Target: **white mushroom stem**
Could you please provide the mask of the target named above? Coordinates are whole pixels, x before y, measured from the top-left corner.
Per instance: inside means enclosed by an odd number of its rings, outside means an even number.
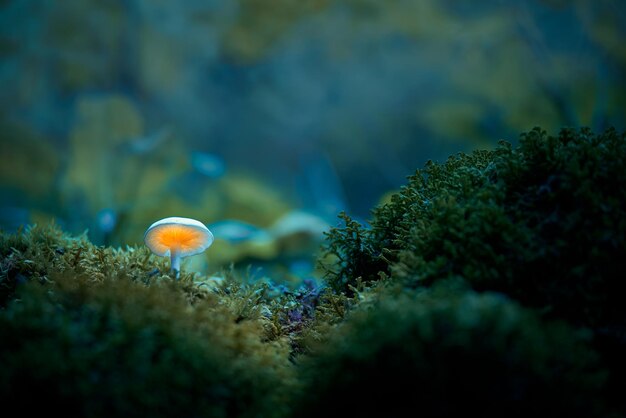
[[[179,278],[180,268],[181,258],[182,258],[179,250],[177,249],[172,249],[170,250],[171,260],[171,272],[175,273],[175,277],[178,279]]]

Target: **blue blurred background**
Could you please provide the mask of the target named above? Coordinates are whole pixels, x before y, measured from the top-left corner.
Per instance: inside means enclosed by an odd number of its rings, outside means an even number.
[[[71,233],[87,232],[95,244],[120,246],[141,244],[144,231],[152,222],[167,216],[193,217],[207,224],[218,237],[214,246],[193,262],[200,272],[231,264],[264,266],[287,277],[315,276],[314,258],[325,230],[337,223],[337,213],[343,210],[365,223],[372,208],[405,183],[405,178],[430,159],[440,161],[454,153],[494,147],[498,140],[516,141],[520,132],[539,126],[553,133],[563,126],[588,126],[597,132],[611,125],[623,131],[626,108],[626,3],[619,0],[387,0],[5,0],[0,2],[0,228],[10,232],[25,224],[55,222]]]

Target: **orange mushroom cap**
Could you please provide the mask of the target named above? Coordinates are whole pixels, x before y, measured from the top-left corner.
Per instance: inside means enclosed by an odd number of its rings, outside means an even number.
[[[202,223],[194,219],[178,217],[168,217],[153,223],[147,230],[144,236],[144,242],[153,253],[160,256],[169,256],[174,252],[183,257],[199,254],[206,250],[214,242],[214,237],[210,230]]]

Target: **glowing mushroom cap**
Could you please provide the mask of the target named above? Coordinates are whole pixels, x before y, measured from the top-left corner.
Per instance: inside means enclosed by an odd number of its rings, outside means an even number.
[[[202,223],[194,219],[178,217],[168,217],[153,223],[147,230],[144,236],[144,242],[153,253],[160,256],[168,256],[175,252],[181,257],[185,257],[198,254],[203,252],[213,243],[214,239],[213,235],[209,229]]]

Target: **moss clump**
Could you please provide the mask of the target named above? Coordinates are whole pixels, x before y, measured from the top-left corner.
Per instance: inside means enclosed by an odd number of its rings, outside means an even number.
[[[4,405],[14,405],[21,413],[36,412],[43,404],[49,411],[62,412],[64,416],[198,416],[222,417],[284,416],[287,406],[282,398],[293,377],[288,358],[288,345],[283,341],[266,342],[263,322],[238,318],[216,298],[208,298],[191,307],[175,284],[146,285],[126,280],[104,280],[96,282],[87,275],[53,277],[55,283],[44,285],[34,282],[21,286],[17,296],[0,315],[0,397]]]
[[[329,283],[336,291],[349,293],[357,281],[373,282],[385,277],[408,288],[428,287],[450,277],[462,278],[474,291],[495,291],[500,292],[539,312],[547,319],[562,319],[577,327],[586,327],[594,331],[593,343],[611,372],[608,396],[626,412],[621,389],[626,381],[626,362],[622,359],[626,345],[626,306],[623,302],[623,273],[626,267],[626,134],[610,129],[598,135],[587,129],[563,129],[554,137],[537,128],[522,135],[516,148],[503,141],[494,151],[481,151],[454,156],[441,164],[431,162],[411,176],[407,185],[391,198],[391,202],[374,210],[370,228],[366,229],[346,217],[346,226],[331,231],[326,249],[327,259],[340,261],[327,266]]]
[[[304,362],[303,367],[307,373],[300,403],[294,414],[299,417],[318,417],[327,412],[330,404],[336,416],[378,417],[383,416],[455,417],[460,416],[501,417],[555,416],[603,417],[597,394],[605,377],[597,371],[597,358],[584,344],[583,339],[564,324],[547,324],[540,321],[534,314],[501,296],[492,294],[481,295],[470,292],[458,294],[425,293],[382,298],[376,306],[354,310]]]
[[[378,280],[381,275],[389,275],[411,287],[427,286],[441,279],[453,276],[463,277],[477,290],[492,290],[505,293],[527,305],[579,325],[625,331],[626,306],[622,300],[623,273],[626,269],[626,173],[626,136],[611,129],[597,136],[586,130],[563,129],[558,136],[550,136],[538,128],[522,136],[517,149],[503,142],[495,151],[482,151],[454,156],[443,164],[429,163],[409,179],[409,183],[386,204],[375,210],[371,229],[366,229],[347,218],[345,228],[331,230],[327,253],[339,259],[343,264],[329,266],[328,280],[335,290],[346,291],[359,278],[366,281]]]

